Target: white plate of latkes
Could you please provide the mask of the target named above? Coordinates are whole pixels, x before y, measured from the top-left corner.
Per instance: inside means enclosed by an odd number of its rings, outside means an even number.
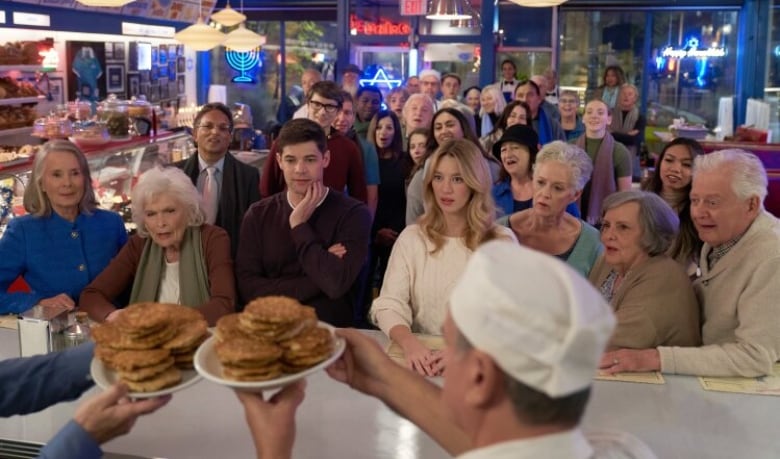
[[[296,373],[283,375],[273,379],[262,381],[240,381],[223,378],[223,368],[215,350],[216,339],[213,335],[201,344],[195,354],[193,361],[195,369],[200,376],[215,383],[235,389],[251,392],[260,392],[278,389],[291,384],[310,375],[326,368],[338,359],[343,353],[346,347],[346,340],[335,335],[335,328],[328,324],[320,321],[317,326],[330,330],[333,340],[333,349],[331,355],[325,360],[311,367]]]

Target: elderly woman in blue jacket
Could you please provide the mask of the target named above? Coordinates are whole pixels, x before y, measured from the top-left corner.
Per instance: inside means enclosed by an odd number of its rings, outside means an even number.
[[[127,241],[127,234],[119,214],[98,209],[86,158],[77,146],[65,140],[54,140],[45,144],[36,155],[30,180],[24,194],[24,207],[28,214],[11,220],[0,242],[0,313],[18,313],[35,306],[74,308],[82,289],[99,274]],[[21,276],[30,288],[29,292],[7,293],[8,286]]]

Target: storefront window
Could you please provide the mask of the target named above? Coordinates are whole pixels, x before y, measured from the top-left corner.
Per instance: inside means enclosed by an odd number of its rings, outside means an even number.
[[[257,62],[248,69],[241,70],[242,65],[235,62],[240,58],[232,57],[233,63],[229,62],[224,47],[215,48],[212,52],[211,69],[211,84],[225,85],[228,105],[238,102],[248,105],[251,109],[255,129],[267,130],[277,121],[277,111],[281,100],[289,94],[296,96],[296,100],[303,100],[300,88],[302,72],[308,68],[315,68],[323,73],[325,79],[334,79],[336,24],[329,22],[297,21],[285,23],[285,38],[286,54],[285,59],[286,81],[285,88],[281,88],[280,67],[282,60],[281,49],[280,22],[276,21],[267,22],[248,22],[246,27],[266,37],[266,44],[252,57],[240,56],[246,62]]]
[[[717,11],[687,11],[683,12],[667,12],[654,14],[654,25],[651,56],[652,70],[648,76],[648,105],[647,114],[649,126],[668,126],[674,118],[684,117],[689,124],[701,124],[711,129],[717,125],[719,98],[733,96],[735,92],[736,78],[737,13]]]
[[[591,12],[574,11],[561,13],[560,30],[560,46],[559,83],[562,89],[573,89],[590,98],[602,83],[605,67],[616,65],[620,66],[626,74],[626,81],[641,87],[640,82],[644,61],[643,57],[645,18],[645,14],[638,12]]]
[[[514,62],[517,69],[516,77],[520,80],[525,80],[535,75],[540,75],[544,73],[546,69],[551,68],[552,55],[552,51],[530,51],[503,49],[496,53],[496,60],[495,81],[501,80],[501,65],[507,58]]]
[[[767,77],[765,85],[765,99],[770,105],[770,128],[773,130],[772,137],[776,142],[780,137],[780,34],[780,4],[775,2],[769,19],[769,41],[767,49]]]

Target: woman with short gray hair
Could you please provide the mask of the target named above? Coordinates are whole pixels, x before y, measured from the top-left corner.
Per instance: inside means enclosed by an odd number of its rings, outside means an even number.
[[[138,226],[138,231],[103,272],[83,292],[79,300],[92,319],[99,322],[114,320],[123,310],[114,306],[121,293],[132,286],[129,304],[147,301],[187,305],[200,311],[212,327],[221,316],[234,311],[236,298],[233,264],[230,255],[230,240],[225,230],[205,223],[205,216],[197,190],[185,173],[176,168],[153,168],[143,174],[132,193],[133,219]]]
[[[679,220],[676,214],[666,202],[656,194],[642,191],[625,191],[612,194],[605,199],[602,206],[601,240],[605,250],[588,277],[591,282],[612,305],[618,323],[609,344],[609,349],[622,348],[644,349],[660,346],[695,346],[700,344],[699,307],[688,276],[680,265],[666,254],[678,231]]]
[[[36,155],[30,179],[25,190],[23,203],[27,214],[10,220],[0,243],[0,314],[20,313],[37,305],[70,309],[76,308],[81,292],[109,263],[127,241],[127,234],[121,217],[114,212],[98,209],[86,157],[76,145],[66,140],[53,140],[46,143]],[[30,289],[26,292],[7,293],[10,284],[22,277]]]
[[[583,188],[590,178],[593,167],[585,151],[576,146],[560,141],[554,141],[544,146],[538,153],[534,164],[532,180],[532,208],[513,213],[508,219],[508,225],[513,231],[520,243],[536,250],[558,257],[586,277],[602,252],[598,231],[583,220],[570,214],[567,210],[572,204],[576,205],[582,193]]]

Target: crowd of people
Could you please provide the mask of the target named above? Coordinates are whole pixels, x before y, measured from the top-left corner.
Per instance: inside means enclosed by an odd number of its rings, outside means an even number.
[[[178,164],[145,172],[133,190],[132,211],[139,232],[128,239],[119,216],[97,209],[84,153],[67,141],[50,141],[37,155],[23,202],[30,215],[12,219],[0,243],[0,313],[19,313],[36,304],[84,309],[97,322],[116,320],[125,305],[139,301],[172,302],[197,308],[211,324],[260,295],[287,295],[315,308],[320,319],[339,327],[378,328],[403,349],[409,371],[395,370],[359,332],[339,331],[350,345],[344,357],[328,371],[334,378],[383,401],[419,425],[453,454],[490,445],[471,442],[483,426],[448,417],[430,401],[442,397],[465,416],[487,409],[506,409],[480,400],[502,393],[502,403],[515,404],[511,423],[554,425],[576,444],[580,434],[577,428],[595,366],[606,372],[649,371],[708,376],[767,376],[780,356],[780,332],[772,319],[780,314],[780,284],[772,280],[780,267],[780,221],[763,209],[768,177],[760,159],[747,151],[727,150],[704,154],[697,141],[679,138],[663,147],[653,177],[637,189],[632,184],[645,123],[637,108],[638,93],[618,67],[606,68],[603,88],[579,111],[579,94],[558,90],[554,71],[518,82],[514,63],[506,60],[497,84],[460,90],[461,78],[429,69],[385,96],[375,88],[322,80],[315,71],[304,72],[305,101],[282,126],[261,173],[228,154],[233,118],[224,104],[205,104],[193,122],[198,154]],[[303,398],[304,386],[289,386],[271,401],[240,393],[259,451],[272,442],[283,450],[293,447],[291,436],[279,444],[264,434],[269,410],[283,411],[293,429],[295,408]],[[419,333],[445,336],[446,351],[430,350],[416,337]],[[543,341],[523,342],[531,323],[549,327]],[[30,293],[4,293],[19,275],[29,283]],[[532,356],[560,346],[559,361],[541,363]],[[555,410],[562,403],[570,417],[551,420],[533,410]],[[126,411],[132,417],[161,407],[160,402]],[[421,377],[445,374],[443,389]],[[511,435],[501,440],[506,448],[525,448]],[[527,378],[541,364],[549,378]],[[507,349],[500,343],[516,338],[517,348]],[[580,341],[563,338],[571,333],[588,335]],[[475,397],[458,399],[468,385]],[[117,388],[109,405],[122,398]]]

